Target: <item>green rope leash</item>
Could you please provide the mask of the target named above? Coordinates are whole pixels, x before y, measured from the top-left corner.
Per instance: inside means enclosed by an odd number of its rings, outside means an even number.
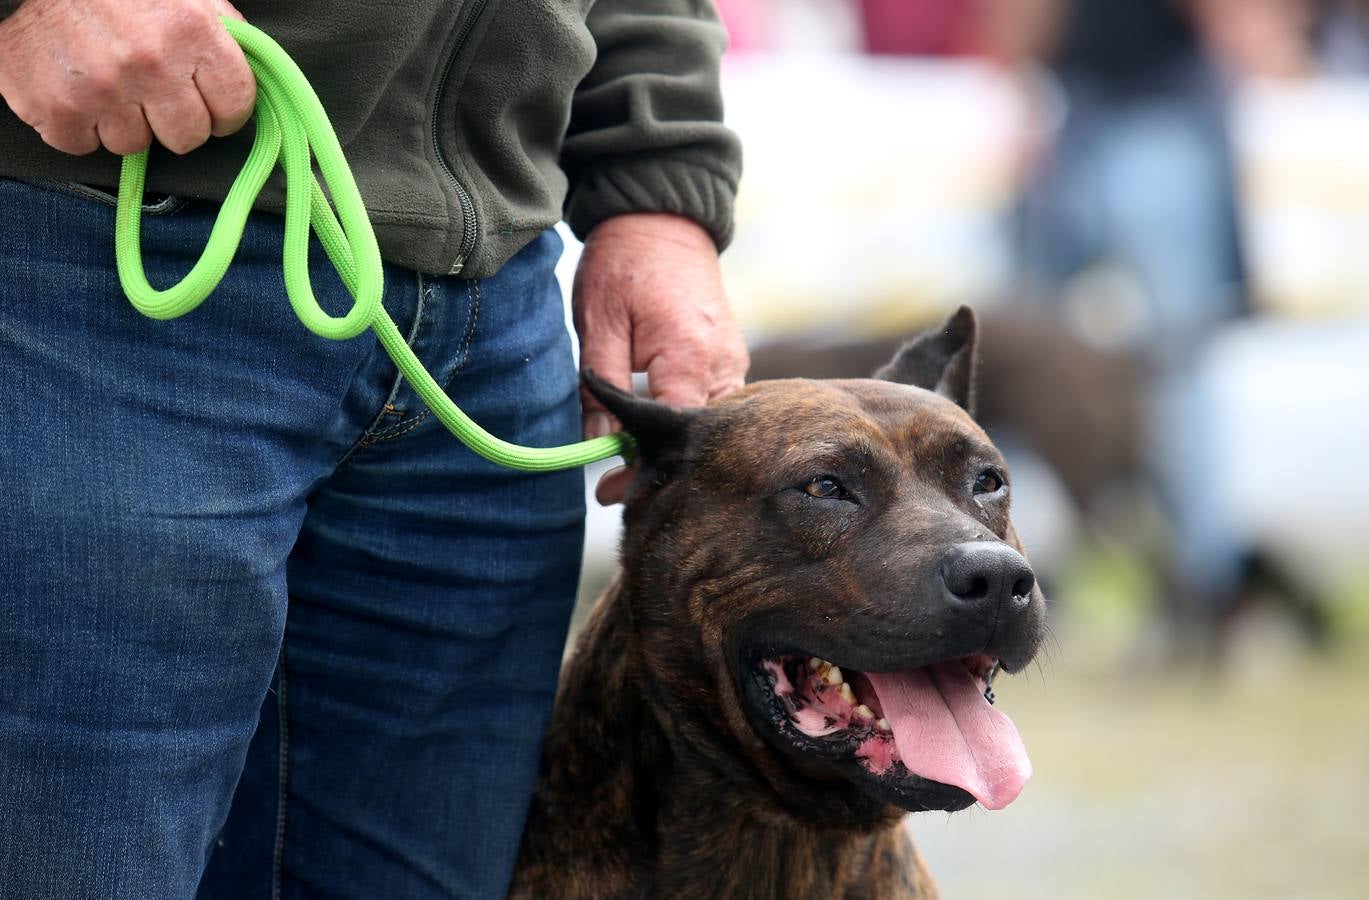
[[[186,314],[203,302],[223,278],[238,248],[251,207],[279,158],[287,183],[283,264],[287,296],[298,318],[309,329],[324,338],[345,341],[371,328],[398,368],[438,420],[476,453],[498,464],[528,471],[550,471],[576,467],[616,455],[630,456],[633,447],[627,435],[612,434],[561,447],[531,448],[512,444],[487,433],[450,399],[412,351],[379,301],[383,290],[383,270],[378,246],[358,190],[327,115],[304,75],[281,47],[263,32],[240,21],[224,18],[224,24],[242,48],[258,82],[255,141],[243,168],[231,186],[200,259],[178,285],[157,291],[147,282],[140,251],[140,218],[148,155],[146,151],[123,158],[115,228],[115,252],[121,286],[135,308],[152,319],[170,319]],[[311,225],[355,303],[345,315],[336,318],[322,310],[313,294],[308,271],[308,239]],[[336,216],[312,172],[311,152],[331,193]]]

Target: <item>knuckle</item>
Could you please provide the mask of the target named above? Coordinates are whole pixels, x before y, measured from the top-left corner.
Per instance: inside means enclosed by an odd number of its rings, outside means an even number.
[[[104,145],[110,152],[120,155],[130,155],[143,151],[149,147],[150,141],[146,136],[129,131],[112,134],[106,137],[102,136]]]
[[[231,69],[221,99],[232,117],[244,117],[252,112],[256,98],[256,81],[250,69],[244,65]]]
[[[84,136],[63,132],[52,134],[40,132],[45,143],[62,152],[72,155],[86,155],[95,151],[100,145],[94,135]]]
[[[690,354],[689,359],[684,360],[684,364],[680,368],[680,375],[693,381],[704,382],[711,378],[716,367],[716,361],[706,348]]]
[[[198,137],[194,134],[181,133],[173,136],[159,138],[162,144],[169,150],[177,155],[184,155],[191,152],[203,144],[207,138],[208,134],[203,137]]]
[[[685,353],[698,353],[709,347],[709,334],[696,323],[692,322],[685,322],[675,329],[675,346]]]
[[[169,41],[179,45],[187,45],[183,42],[201,42],[212,37],[218,26],[217,19],[212,11],[202,4],[183,4],[174,12],[167,15],[164,20],[164,33]]]
[[[32,128],[39,128],[42,123],[42,119],[34,105],[22,97],[6,97],[6,102],[15,116]]]
[[[47,105],[47,117],[55,123],[67,125],[87,118],[87,98],[80,94],[67,91],[63,91],[52,96]]]
[[[153,43],[145,42],[127,46],[120,55],[120,65],[125,73],[136,75],[155,75],[162,73],[164,62],[164,57],[160,47]]]
[[[161,108],[161,114],[153,124],[158,141],[169,150],[178,155],[189,153],[206,142],[211,134],[211,123],[208,112],[201,103],[198,94],[178,96],[176,102]]]
[[[649,381],[653,395],[668,395],[678,406],[680,395],[691,395],[698,390],[702,390],[710,378],[710,374],[705,366],[694,366],[686,367],[678,365],[672,368],[663,368],[650,374]]]
[[[41,116],[42,121],[37,127],[42,132],[62,136],[65,141],[73,140],[73,136],[93,136],[95,118],[86,111],[84,105],[68,99],[54,99]]]
[[[705,341],[686,341],[680,348],[680,357],[676,362],[676,367],[685,378],[706,378],[712,371],[716,361],[716,354],[711,346]]]

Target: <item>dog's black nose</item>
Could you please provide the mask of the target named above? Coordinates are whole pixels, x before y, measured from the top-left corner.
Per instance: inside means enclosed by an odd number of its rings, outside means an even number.
[[[944,559],[941,569],[941,577],[948,591],[958,600],[967,604],[1001,609],[1004,612],[1025,608],[1030,602],[1030,595],[1035,582],[1034,574],[1026,559],[1014,549],[1004,544],[995,542],[960,543],[951,548]]]

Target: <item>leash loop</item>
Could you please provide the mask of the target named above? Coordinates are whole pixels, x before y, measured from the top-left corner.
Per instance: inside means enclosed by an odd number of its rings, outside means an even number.
[[[256,135],[248,157],[225,198],[201,257],[179,283],[159,291],[148,282],[141,257],[141,207],[149,151],[123,157],[115,222],[115,254],[120,283],[131,304],[144,315],[163,320],[182,316],[199,306],[220,283],[238,249],[251,208],[278,161],[284,170],[286,186],[283,270],[287,296],[298,319],[313,333],[331,340],[351,339],[370,329],[435,417],[474,452],[497,464],[527,471],[551,471],[577,467],[616,455],[632,456],[631,438],[619,433],[552,448],[531,448],[509,443],[485,431],[456,405],[417,358],[382,305],[383,267],[378,245],[357,186],[323,106],[297,65],[274,40],[256,27],[225,17],[222,23],[241,46],[257,80]],[[313,293],[308,270],[308,243],[312,228],[355,303],[343,316],[332,316],[320,307]],[[316,161],[328,195],[314,176],[311,160]]]

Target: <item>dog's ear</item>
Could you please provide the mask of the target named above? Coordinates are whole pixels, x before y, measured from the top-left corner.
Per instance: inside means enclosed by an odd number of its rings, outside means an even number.
[[[977,361],[975,355],[978,321],[969,306],[961,306],[940,328],[929,330],[907,342],[895,355],[893,359],[875,373],[875,378],[926,388],[950,399],[972,414]]]
[[[648,467],[658,470],[666,470],[684,457],[690,419],[689,414],[652,400],[629,393],[603,379],[590,369],[582,371],[583,381],[588,389],[619,422],[636,443],[639,458]]]

